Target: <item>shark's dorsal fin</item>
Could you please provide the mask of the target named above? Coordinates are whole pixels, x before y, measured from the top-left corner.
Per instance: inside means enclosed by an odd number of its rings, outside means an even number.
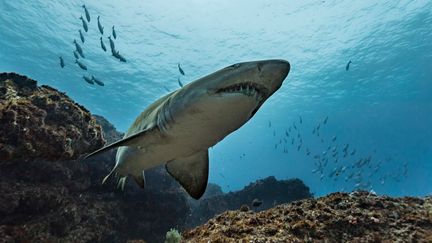
[[[189,195],[195,199],[199,199],[204,193],[207,185],[209,165],[208,164],[208,152],[209,151],[205,150],[192,155],[188,157],[181,158],[170,161],[166,164],[166,168],[170,175],[174,177],[183,187],[189,194]]]
[[[108,145],[91,153],[87,155],[84,159],[91,157],[104,152],[111,149],[121,146],[133,146],[133,145],[140,137],[144,136],[149,133],[155,129],[157,129],[157,127],[156,126],[149,129],[146,129],[142,131],[136,133],[132,135],[115,142]]]

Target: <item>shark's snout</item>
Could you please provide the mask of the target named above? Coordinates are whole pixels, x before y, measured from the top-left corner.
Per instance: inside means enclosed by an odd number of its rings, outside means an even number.
[[[281,81],[283,81],[287,76],[290,70],[290,64],[288,61],[280,59],[276,59],[278,60],[270,60],[270,64],[275,71],[279,73]]]
[[[274,81],[283,81],[287,76],[290,70],[290,64],[288,61],[282,60],[276,59],[278,60],[272,60],[264,61],[264,63],[258,63],[257,66],[261,66],[259,69],[263,72],[268,72],[267,75],[271,76],[277,80]]]
[[[266,96],[271,96],[274,92],[280,88],[283,82],[287,76],[290,70],[290,62],[280,59],[273,59],[275,60],[270,60],[258,61],[256,64],[259,73],[260,79],[256,81],[265,87],[266,87],[269,92]]]

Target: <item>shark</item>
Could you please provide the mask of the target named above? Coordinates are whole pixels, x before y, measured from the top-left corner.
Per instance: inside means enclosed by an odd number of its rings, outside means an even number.
[[[101,182],[104,183],[115,174],[118,179],[118,186],[124,189],[126,178],[130,175],[140,187],[144,188],[145,182],[144,171],[153,167],[164,165],[169,174],[174,177],[192,198],[199,199],[205,191],[208,182],[209,166],[209,160],[208,149],[242,126],[254,116],[263,103],[279,89],[290,71],[290,63],[284,60],[273,59],[236,63],[189,83],[181,88],[160,98],[146,108],[136,119],[125,134],[123,139],[108,145],[89,154],[86,158],[91,157],[117,147],[116,163],[113,169]]]

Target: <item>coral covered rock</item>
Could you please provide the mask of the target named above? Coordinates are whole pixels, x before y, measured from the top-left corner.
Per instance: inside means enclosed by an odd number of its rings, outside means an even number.
[[[308,199],[277,206],[268,210],[256,213],[252,211],[229,211],[219,215],[209,221],[205,224],[182,234],[186,242],[317,242],[432,242],[432,198],[428,197],[423,199],[410,197],[398,198],[379,196],[366,192],[355,192],[350,194],[344,193],[336,193],[317,199]]]
[[[125,193],[117,190],[113,181],[102,186],[101,181],[113,167],[115,162],[115,149],[88,160],[72,160],[80,154],[103,147],[105,136],[111,143],[123,136],[108,122],[102,117],[93,118],[85,108],[75,103],[64,94],[46,86],[38,87],[35,81],[16,74],[2,73],[0,77],[0,238],[0,242],[119,242],[136,241],[161,242],[169,229],[175,227],[180,229],[190,211],[186,196],[174,180],[167,175],[163,167],[148,171],[149,184],[144,191],[130,182]]]
[[[115,150],[85,161],[72,160],[62,161],[45,161],[41,160],[4,162],[0,163],[0,240],[8,242],[144,242],[143,239],[149,242],[162,242],[165,237],[165,233],[171,228],[175,227],[180,229],[190,212],[190,208],[185,194],[175,181],[167,175],[163,167],[153,169],[147,172],[150,183],[144,191],[133,183],[129,183],[125,192],[117,190],[114,182],[101,186],[101,180],[113,168],[115,157]],[[118,133],[114,129],[108,132],[112,134]]]
[[[66,95],[50,87],[45,85],[38,87],[36,81],[14,73],[0,73],[0,161],[42,159],[47,160],[70,159],[77,158],[80,154],[94,150],[103,146],[104,142],[101,129],[89,112],[83,107],[73,101]]]

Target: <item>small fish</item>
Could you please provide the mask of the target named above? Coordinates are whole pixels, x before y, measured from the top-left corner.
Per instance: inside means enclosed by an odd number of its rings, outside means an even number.
[[[85,5],[82,5],[82,6],[84,9],[86,18],[89,23],[90,21],[90,15]]]
[[[315,127],[312,132],[312,134],[315,134],[316,130]]]
[[[355,149],[351,152],[351,156],[355,155],[356,151]]]
[[[113,54],[116,52],[115,49],[114,41],[112,40],[110,36],[108,36],[109,41],[110,43],[110,47]]]
[[[332,139],[333,142],[335,142],[337,138],[337,136],[334,136]]]
[[[254,200],[253,198],[252,205],[254,207],[260,207],[258,206],[262,205],[263,201],[260,200],[256,198]]]
[[[183,84],[180,80],[180,78],[178,78],[178,83],[180,87],[183,87]],[[274,133],[274,135],[275,135],[275,134]]]
[[[183,70],[180,65],[180,63],[178,63],[178,67],[179,71],[182,75],[186,75],[185,74]]]
[[[103,35],[105,33],[103,31],[104,29],[101,24],[100,21],[100,16],[97,17],[98,24],[98,28],[101,34]]]
[[[327,115],[323,122],[324,125],[327,123],[328,117]]]
[[[126,63],[127,62],[125,58],[120,54],[117,52],[118,58],[121,62],[125,62]]]
[[[78,64],[79,67],[84,70],[87,70],[87,68],[84,64],[77,60],[76,59],[75,63]]]
[[[60,61],[60,65],[62,69],[63,68],[65,67],[64,61],[62,57],[62,56],[59,57]]]
[[[112,26],[112,35],[114,38],[115,40],[116,38],[117,35],[116,34],[115,28],[116,27]]]
[[[74,38],[74,41],[73,41],[75,45],[76,49],[76,50],[80,55],[82,58],[86,58],[85,57],[83,53],[83,51],[81,47],[76,41]]]
[[[351,60],[347,63],[346,67],[346,71],[348,71],[350,67],[351,62],[352,64]]]
[[[75,51],[73,51],[73,54],[76,59],[79,59],[79,56],[77,52]]]
[[[83,44],[85,41],[85,39],[83,34],[82,33],[81,28],[79,31],[80,38]]]
[[[80,18],[82,20],[82,24],[85,31],[86,32],[88,32],[88,27],[87,23],[81,15]]]
[[[293,127],[296,131],[297,129],[297,128],[294,122]]]
[[[119,52],[119,51],[116,52],[115,53],[114,51],[113,56],[118,59],[122,62],[126,62],[126,60]]]
[[[269,121],[268,126],[271,127],[272,126],[271,121]]]
[[[92,75],[91,81],[92,80],[93,81],[100,86],[104,86],[104,83],[101,81],[97,79]]]
[[[299,116],[299,123],[302,124],[302,118],[303,117]]]
[[[106,52],[107,50],[102,38],[101,36],[100,39],[100,44],[102,49]]]
[[[344,152],[346,152],[349,146],[349,144],[346,144],[343,149]]]
[[[94,83],[91,78],[87,77],[88,76],[83,75],[83,79],[88,83],[93,85]]]

